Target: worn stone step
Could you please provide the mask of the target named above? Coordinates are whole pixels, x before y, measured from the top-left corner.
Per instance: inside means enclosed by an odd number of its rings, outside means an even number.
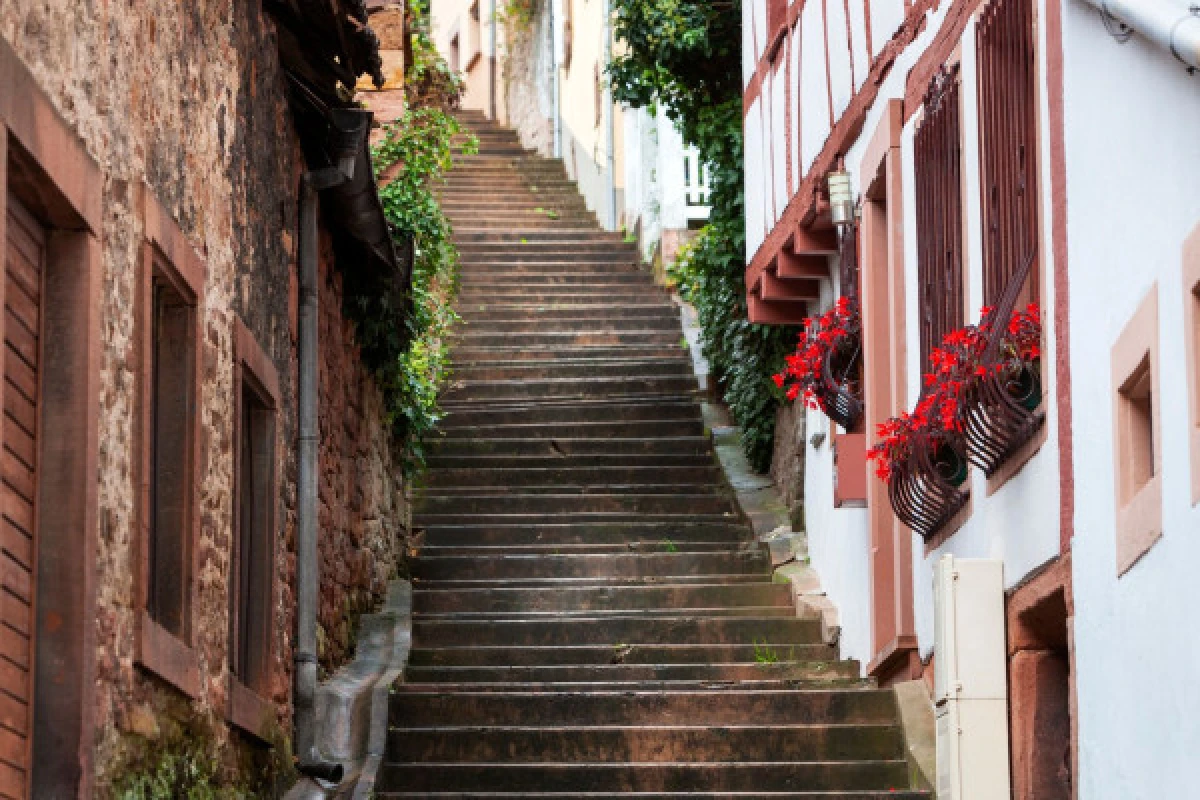
[[[410,664],[419,667],[450,666],[472,667],[549,666],[586,666],[666,664],[755,663],[837,661],[837,647],[828,644],[778,645],[766,641],[750,645],[657,643],[632,645],[628,644],[595,646],[582,645],[543,647],[470,646],[433,648],[420,646],[411,652]]]
[[[716,493],[696,494],[590,494],[566,493],[562,494],[520,493],[507,491],[494,496],[478,495],[439,495],[426,492],[421,495],[416,504],[417,515],[432,515],[450,512],[460,514],[482,513],[486,514],[586,513],[714,514],[720,514],[732,510],[730,499]]]
[[[455,236],[460,255],[468,258],[494,256],[501,260],[531,256],[543,257],[552,261],[573,261],[576,257],[588,260],[623,260],[627,258],[640,258],[637,245],[607,238],[601,240],[589,239],[567,242],[559,240],[544,240],[522,241],[508,237],[501,239],[458,242]]]
[[[561,363],[571,361],[587,362],[594,361],[598,362],[625,359],[640,361],[675,358],[679,357],[684,350],[679,343],[644,345],[603,345],[556,347],[523,347],[515,342],[507,346],[473,348],[455,347],[452,356],[452,364],[457,367],[498,363]]]
[[[654,454],[628,455],[612,454],[553,456],[526,456],[443,454],[435,451],[425,459],[430,470],[439,468],[484,470],[612,467],[622,467],[631,465],[639,467],[678,467],[706,466],[712,464],[714,458],[711,453],[688,454]]]
[[[770,561],[764,550],[737,552],[705,553],[668,552],[606,555],[514,555],[493,558],[483,562],[474,557],[441,557],[421,555],[410,561],[414,576],[425,581],[445,580],[463,577],[492,580],[539,577],[560,579],[604,577],[613,578],[630,578],[730,574],[755,574],[769,580]],[[787,589],[784,584],[770,584],[773,597],[775,589]]]
[[[455,242],[461,247],[468,246],[471,242],[506,243],[514,246],[527,243],[557,243],[566,247],[571,247],[578,243],[607,243],[618,246],[625,245],[623,238],[618,234],[591,228],[563,229],[551,231],[533,231],[517,230],[495,231],[476,231],[468,229],[455,229],[454,234]]]
[[[465,272],[460,281],[462,290],[478,287],[482,290],[490,288],[516,286],[521,288],[536,289],[543,287],[570,287],[574,290],[580,287],[634,287],[653,290],[656,294],[663,291],[654,285],[652,276],[643,272],[613,272],[607,273],[579,272],[519,273],[493,271]]]
[[[444,761],[449,762],[493,761],[507,763],[542,762],[732,762],[749,757],[757,761],[807,761],[890,760],[903,758],[904,739],[900,728],[894,724],[826,725],[796,724],[758,725],[752,724],[708,727],[688,725],[520,727],[444,727],[420,729],[393,728],[388,735],[388,758],[406,762]],[[620,670],[641,670],[641,667],[616,667]]]
[[[469,282],[461,287],[460,297],[464,303],[485,303],[512,298],[511,302],[530,304],[552,301],[563,303],[573,301],[569,298],[580,297],[586,302],[593,302],[598,297],[608,305],[628,300],[636,302],[650,298],[668,299],[664,291],[648,283],[641,285],[632,285],[621,283],[610,284],[601,281],[575,284],[563,283],[531,283],[527,286],[489,280]]]
[[[731,511],[723,514],[702,514],[662,513],[643,511],[559,511],[508,513],[486,510],[474,512],[424,513],[415,516],[415,525],[428,529],[444,526],[475,525],[486,523],[498,525],[530,525],[534,526],[591,523],[669,523],[678,526],[685,526],[704,523],[737,522],[744,524],[744,519]]]
[[[502,470],[487,470],[475,468],[443,469],[429,469],[420,481],[424,488],[435,490],[441,487],[483,487],[559,486],[568,487],[611,486],[634,486],[646,484],[653,480],[655,485],[665,486],[708,484],[714,486],[721,486],[722,474],[717,465],[698,467],[694,466],[616,467],[513,468]],[[605,425],[599,424],[588,432],[602,434]],[[467,436],[471,436],[471,429],[455,429]],[[665,425],[658,421],[647,421],[647,425]],[[564,423],[564,426],[578,428],[580,424]],[[541,429],[538,434],[544,436],[547,432]]]
[[[533,544],[525,543],[481,546],[469,545],[456,546],[424,545],[421,549],[422,554],[434,556],[472,555],[481,558],[489,558],[501,555],[516,554],[620,553],[635,552],[696,552],[735,551],[740,547],[734,542],[685,540],[681,541],[671,539],[657,541],[593,542],[558,544]],[[754,576],[727,576],[705,576],[702,580],[706,580],[710,577],[728,581],[754,579]],[[595,579],[598,584],[607,579]],[[541,581],[529,581],[536,584]]]
[[[583,545],[607,543],[629,545],[647,544],[660,545],[668,541],[678,543],[700,541],[718,542],[723,544],[751,541],[750,534],[740,519],[693,521],[684,526],[674,522],[620,521],[554,522],[533,526],[492,522],[483,523],[443,524],[436,527],[428,526],[426,545],[455,546]]]
[[[541,611],[484,610],[446,611],[424,611],[418,616],[425,621],[447,620],[464,621],[533,621],[547,619],[566,621],[597,618],[611,621],[633,619],[651,619],[668,618],[679,614],[681,610],[669,609],[560,609]],[[710,619],[727,618],[754,619],[777,618],[792,618],[793,608],[777,606],[723,606],[718,608],[688,607],[682,609],[690,614]]]
[[[743,792],[730,791],[648,792],[549,792],[531,791],[509,792],[473,791],[427,792],[384,792],[374,795],[381,800],[402,800],[406,798],[421,798],[429,800],[510,800],[517,798],[536,800],[682,800],[761,800],[766,797],[772,800],[928,800],[932,794],[923,791],[890,789],[877,791],[765,791],[759,790]]]
[[[439,427],[444,431],[465,427],[488,425],[577,422],[593,421],[598,422],[652,420],[658,421],[675,420],[702,420],[701,411],[695,403],[684,401],[671,402],[599,402],[555,404],[551,403],[519,403],[481,407],[445,406],[444,416]]]
[[[540,439],[614,437],[698,436],[704,433],[703,423],[698,420],[631,420],[625,421],[490,424],[477,427],[446,427],[441,432],[441,439],[478,438],[488,436]],[[553,473],[515,475],[508,472],[495,477],[504,479],[489,484],[479,480],[477,476],[463,481],[458,485],[548,485],[556,481],[575,487],[582,485],[627,485],[650,478],[654,473],[644,468],[640,468],[626,476],[611,468],[588,475],[571,473],[575,466],[565,466]],[[663,476],[659,483],[697,483],[685,471],[673,470]],[[447,485],[455,485],[444,478],[426,483],[431,486],[443,482]],[[715,481],[720,479],[709,474],[707,480]]]
[[[420,584],[414,594],[414,614],[482,613],[492,617],[504,614],[511,619],[516,614],[561,614],[569,612],[618,613],[625,616],[670,614],[685,610],[695,613],[708,609],[707,616],[738,615],[742,609],[754,609],[755,613],[746,616],[772,615],[766,609],[785,609],[789,615],[793,610],[790,586],[772,583],[688,585],[684,584],[653,586],[639,585],[625,586],[615,582],[610,586],[513,588],[449,589],[425,588],[426,584]]]
[[[610,455],[696,455],[711,457],[710,439],[703,436],[684,436],[680,437],[634,438],[611,438],[600,440],[585,438],[559,438],[544,441],[521,438],[481,438],[472,440],[450,439],[438,439],[433,442],[433,453],[438,456],[461,455],[485,456],[547,456],[552,457]]]
[[[776,642],[782,644],[818,644],[821,639],[820,621],[816,618],[775,617],[759,618],[702,618],[688,615],[672,617],[547,619],[482,621],[414,619],[414,643],[418,646],[487,645],[529,646],[651,644],[666,642],[715,643],[751,645],[757,642]]]
[[[586,304],[479,301],[462,305],[457,308],[464,321],[453,330],[455,335],[473,336],[497,344],[510,346],[525,340],[532,348],[579,344],[640,344],[646,341],[680,343],[685,339],[680,331],[679,312],[675,306],[651,298],[644,302],[624,304],[620,313],[612,315],[608,325],[604,325],[604,318],[611,305],[597,301]],[[537,334],[533,337],[501,335],[519,333],[508,329],[515,325],[537,325],[533,330],[519,332]],[[463,343],[470,346],[480,343],[466,338]]]
[[[508,400],[520,398],[591,399],[602,397],[642,396],[650,394],[666,395],[675,398],[697,393],[698,385],[694,375],[669,375],[636,377],[581,377],[503,380],[481,380],[466,382],[455,381],[445,391],[443,396],[447,401],[494,400]]]
[[[623,577],[615,580],[612,576],[570,577],[513,577],[493,579],[474,579],[459,576],[429,580],[414,578],[421,588],[444,590],[454,589],[505,588],[561,588],[661,586],[674,585],[735,585],[772,583],[772,578],[767,572],[760,573],[675,575]],[[476,560],[513,555],[582,555],[603,554],[551,548],[539,553],[506,552],[499,548],[460,548],[453,552],[445,552],[445,548],[421,547],[421,554],[431,557],[466,557]],[[607,554],[630,553],[702,552],[707,553],[717,552],[732,553],[750,551],[749,545],[742,550],[730,546],[681,550],[674,543],[667,549],[660,545],[637,550],[617,549]]]
[[[671,358],[640,360],[616,360],[612,361],[592,360],[566,361],[551,364],[534,362],[496,363],[479,365],[454,363],[453,375],[455,382],[541,381],[563,381],[574,378],[585,379],[597,379],[606,377],[618,379],[683,377],[694,382],[692,362],[681,354]]]

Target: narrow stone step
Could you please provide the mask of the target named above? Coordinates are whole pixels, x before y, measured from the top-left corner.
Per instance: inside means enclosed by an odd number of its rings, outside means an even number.
[[[472,667],[547,666],[601,666],[627,664],[631,665],[736,663],[827,662],[837,658],[837,648],[828,644],[778,645],[763,642],[750,645],[710,644],[651,644],[598,646],[514,647],[501,646],[417,647],[411,653],[410,664],[417,667],[452,666]]]
[[[698,613],[702,609],[711,609],[713,617],[719,614],[737,615],[741,608],[755,609],[759,617],[767,609],[783,608],[790,615],[793,611],[789,586],[769,583],[646,586],[640,585],[623,586],[615,581],[612,585],[569,588],[523,588],[447,589],[423,588],[429,584],[422,583],[414,594],[414,612],[418,614],[482,613],[494,618],[502,613],[511,619],[518,614],[525,615],[572,612],[619,612],[623,616],[657,616],[687,610]]]
[[[638,438],[611,438],[600,440],[585,438],[559,438],[544,441],[521,438],[480,438],[471,440],[439,439],[434,444],[434,456],[462,455],[483,456],[543,456],[552,457],[614,455],[697,455],[711,458],[710,440],[703,436],[682,436],[678,437]]]
[[[531,791],[509,792],[470,791],[430,792],[384,792],[374,795],[381,800],[402,800],[406,798],[424,798],[430,800],[502,800],[516,798],[529,798],[533,800],[627,800],[634,798],[641,800],[734,800],[769,798],[773,800],[928,800],[930,793],[912,790],[887,789],[878,791],[862,790],[825,792],[821,791],[766,791],[758,790],[743,792],[734,791],[643,792],[549,792]]]
[[[510,554],[617,553],[634,552],[694,552],[735,551],[739,549],[738,541],[712,541],[688,539],[680,541],[664,539],[657,541],[591,542],[559,544],[533,544],[525,543],[497,545],[476,545],[448,546],[425,544],[421,549],[422,554],[433,556],[444,555],[471,555],[484,558]],[[751,576],[720,576],[725,580],[749,578]],[[600,583],[607,579],[595,579]]]
[[[596,587],[605,588],[643,586],[769,584],[773,579],[766,573],[672,575],[623,577],[618,579],[602,576],[578,577],[513,577],[493,579],[471,579],[468,571],[460,576],[427,580],[419,577],[412,579],[423,589],[447,590],[453,589],[506,588],[575,588]],[[596,555],[643,552],[648,554],[659,553],[733,553],[750,551],[750,545],[740,548],[728,545],[684,550],[673,544],[665,550],[662,546],[649,546],[636,550],[618,548],[605,553],[584,552],[560,548],[550,548],[538,553],[496,552],[496,548],[460,548],[451,553],[445,548],[421,547],[422,554],[431,557],[469,557],[476,560],[507,555]]]
[[[734,762],[745,752],[757,752],[762,760],[794,761],[892,760],[902,758],[904,743],[900,728],[891,724],[827,725],[795,724],[761,725],[746,724],[715,727],[684,725],[628,726],[495,727],[443,727],[417,730],[398,728],[390,732],[387,757],[399,761],[416,762],[439,761],[489,761],[511,763],[568,761],[601,762]]]
[[[417,514],[421,516],[451,512],[459,514],[485,513],[489,514],[584,513],[590,513],[705,514],[721,514],[732,510],[730,499],[714,493],[698,494],[590,494],[582,495],[575,493],[553,494],[505,492],[494,496],[478,495],[440,495],[423,492],[417,503]]]
[[[444,397],[450,401],[465,401],[482,399],[503,400],[535,397],[561,399],[573,398],[588,399],[637,395],[659,394],[675,398],[699,391],[697,381],[691,374],[670,376],[623,377],[607,377],[589,378],[583,377],[518,380],[483,380],[464,382],[455,381],[445,392]]]
[[[757,574],[769,580],[770,562],[764,550],[740,552],[706,553],[652,553],[646,554],[530,556],[516,555],[493,558],[483,563],[474,558],[418,556],[411,562],[414,576],[426,581],[470,577],[475,580],[540,577],[563,579],[600,577],[621,578],[730,574]],[[773,584],[772,589],[787,587]]]
[[[471,348],[460,346],[454,348],[452,363],[455,367],[499,363],[561,363],[570,361],[585,362],[611,361],[625,359],[640,361],[679,358],[684,349],[679,344],[595,345],[556,347],[527,347],[514,342],[504,346]]]
[[[453,373],[455,380],[463,382],[536,381],[563,381],[573,378],[585,379],[614,378],[620,379],[682,377],[695,381],[691,361],[680,355],[663,359],[602,361],[598,360],[566,361],[548,364],[533,362],[497,363],[478,365],[455,362]]]
[[[422,486],[431,489],[442,487],[471,487],[570,486],[575,487],[623,485],[632,486],[648,483],[652,479],[659,485],[697,485],[705,483],[718,486],[722,476],[718,466],[702,467],[689,466],[615,467],[513,468],[487,471],[471,468],[447,469],[430,469],[422,479]],[[455,429],[469,437],[474,435],[472,429]],[[603,423],[589,431],[603,435]],[[663,426],[663,421],[647,421],[647,426]],[[567,423],[567,427],[577,429],[580,425]],[[544,437],[546,425],[538,433]]]
[[[684,542],[706,541],[724,544],[750,541],[750,535],[739,519],[723,519],[719,521],[691,521],[685,525],[676,522],[624,521],[554,522],[537,525],[506,524],[493,521],[484,523],[445,523],[435,526],[427,526],[427,544],[446,546],[510,546],[535,545],[562,546],[596,544],[619,544],[627,546],[649,545],[666,547],[668,542],[681,549]]]
[[[777,642],[783,644],[818,644],[821,638],[820,621],[814,618],[703,618],[692,616],[647,618],[603,618],[479,621],[414,619],[414,643],[419,646],[483,645],[534,646],[582,645],[586,644],[610,646],[678,641],[751,645],[757,642]]]

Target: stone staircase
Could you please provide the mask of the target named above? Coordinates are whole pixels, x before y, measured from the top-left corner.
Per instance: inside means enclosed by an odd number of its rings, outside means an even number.
[[[796,617],[788,587],[772,583],[768,558],[737,511],[705,433],[676,307],[637,264],[635,247],[600,229],[559,163],[523,151],[513,133],[464,112],[481,143],[479,155],[460,158],[442,193],[464,258],[453,384],[443,397],[447,413],[424,480],[415,520],[428,534],[414,561],[414,646],[405,682],[393,688],[386,762],[376,789],[378,797],[474,798],[763,797],[857,800],[927,797],[909,789],[909,774],[894,696],[859,681],[859,667],[822,641],[818,619]]]

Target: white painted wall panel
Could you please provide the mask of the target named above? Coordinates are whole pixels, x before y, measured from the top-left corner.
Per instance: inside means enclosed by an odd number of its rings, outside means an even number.
[[[780,58],[779,68],[775,71],[772,81],[772,123],[771,128],[773,143],[773,159],[772,172],[774,188],[774,221],[778,221],[789,200],[787,189],[787,154],[786,99],[787,77],[784,59]]]
[[[833,101],[834,120],[839,118],[848,106],[853,93],[853,78],[851,69],[850,42],[844,3],[836,0],[825,3],[827,37],[829,52],[829,68]]]
[[[802,166],[805,173],[810,167],[826,141],[831,127],[829,112],[827,74],[825,58],[824,32],[821,3],[811,2],[805,6],[801,19],[801,103],[802,113],[801,130]]]
[[[871,58],[868,48],[865,23],[866,19],[865,5],[863,0],[849,0],[852,51],[854,72],[854,86],[855,92],[861,89],[869,73]]]
[[[1181,242],[1200,222],[1200,100],[1195,82],[1172,56],[1135,35],[1125,46],[1112,41],[1095,9],[1077,0],[1064,3],[1067,188],[1075,480],[1075,535],[1073,543],[1074,632],[1079,734],[1079,796],[1083,800],[1196,796],[1195,757],[1200,748],[1200,684],[1191,679],[1200,660],[1196,610],[1200,605],[1200,509],[1190,502],[1184,304],[1181,269]],[[1158,285],[1162,446],[1163,538],[1120,580],[1116,575],[1110,348],[1143,298]]]
[[[878,55],[891,39],[904,21],[904,0],[871,0],[870,8],[871,12],[871,19],[873,56]]]
[[[745,153],[746,177],[744,192],[746,208],[746,232],[747,260],[750,260],[763,241],[766,224],[761,193],[759,189],[763,175],[761,154],[763,145],[760,121],[760,111],[761,101],[755,101],[745,119],[744,139]]]
[[[789,31],[790,50],[788,55],[791,66],[791,72],[790,76],[791,88],[790,100],[791,106],[791,155],[792,185],[794,190],[800,185],[801,175],[800,130],[802,112],[800,80],[800,63],[801,39],[798,27]]]
[[[742,4],[742,45],[741,52],[742,56],[743,84],[744,89],[749,86],[756,64],[754,56],[756,50],[754,39],[752,8],[749,2]]]
[[[768,0],[749,0],[752,8],[755,36],[754,40],[755,44],[754,54],[756,63],[762,59],[767,45],[769,33],[767,29],[767,6]]]

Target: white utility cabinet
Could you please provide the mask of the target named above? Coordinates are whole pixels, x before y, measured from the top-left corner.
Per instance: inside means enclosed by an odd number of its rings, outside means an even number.
[[[945,554],[934,567],[935,624],[935,705],[937,745],[937,789],[939,800],[1009,800],[1010,794],[1003,562],[990,559],[960,559]]]

